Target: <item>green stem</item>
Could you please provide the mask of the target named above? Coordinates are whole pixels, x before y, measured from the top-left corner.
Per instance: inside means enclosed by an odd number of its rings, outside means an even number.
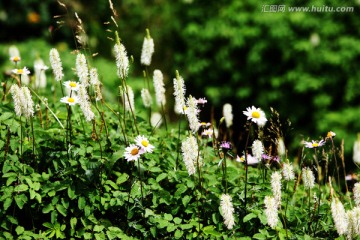
[[[249,141],[250,133],[252,124],[250,121],[249,130],[248,128],[248,133],[246,141],[244,155],[245,153],[245,188],[244,192],[245,191],[244,205],[244,209],[246,212],[247,198],[247,190],[248,174],[248,167],[247,154],[247,150]]]

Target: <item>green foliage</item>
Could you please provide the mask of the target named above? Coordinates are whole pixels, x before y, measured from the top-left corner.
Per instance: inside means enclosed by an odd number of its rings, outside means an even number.
[[[154,88],[150,87],[152,67],[144,67],[132,61],[130,75],[127,79],[117,79],[115,61],[106,59],[107,53],[96,54],[97,45],[90,35],[88,44],[71,52],[72,46],[64,43],[57,44],[64,67],[65,79],[77,79],[75,60],[78,52],[85,53],[89,67],[97,67],[103,87],[104,98],[98,101],[94,86],[88,87],[90,109],[96,117],[87,122],[79,105],[70,106],[60,102],[63,82],[54,82],[51,73],[47,71],[48,82],[45,89],[34,88],[34,76],[29,86],[36,107],[33,117],[16,116],[13,109],[15,102],[9,88],[19,82],[19,77],[9,72],[14,67],[5,56],[1,60],[1,70],[5,73],[1,93],[0,114],[0,239],[11,239],[211,239],[326,239],[338,236],[331,212],[331,199],[338,198],[343,201],[346,209],[351,209],[353,204],[349,194],[343,194],[342,188],[346,188],[343,151],[333,145],[333,138],[326,138],[323,148],[302,149],[297,157],[288,156],[295,168],[295,180],[281,180],[282,196],[277,215],[278,223],[272,228],[264,204],[264,197],[273,195],[271,184],[271,173],[283,170],[283,165],[288,159],[283,154],[275,161],[278,137],[284,137],[278,113],[273,110],[264,129],[248,123],[243,129],[241,122],[236,122],[241,136],[247,136],[247,143],[231,150],[221,147],[220,143],[233,135],[232,129],[223,127],[222,121],[212,116],[212,128],[219,127],[219,136],[207,138],[189,129],[187,119],[181,115],[177,121],[168,121],[172,116],[167,109],[153,105],[151,110],[141,105],[140,90],[147,84],[153,96]],[[200,80],[188,82],[190,87],[203,87],[212,105],[218,106],[231,96],[239,100],[266,107],[276,105],[278,110],[286,112],[295,109],[297,124],[312,111],[316,112],[310,119],[322,133],[331,129],[341,136],[348,134],[346,127],[351,122],[356,128],[358,111],[351,107],[358,97],[356,75],[349,75],[355,68],[350,64],[359,56],[358,41],[346,33],[347,26],[336,23],[320,14],[306,19],[305,13],[263,15],[257,14],[259,3],[254,1],[245,3],[218,1],[205,4],[195,0],[190,6],[180,2],[164,4],[166,11],[157,18],[164,21],[174,18],[169,27],[187,51],[174,57],[176,62],[187,62],[185,76]],[[22,53],[21,66],[31,66],[34,60],[40,56],[48,66],[48,53],[53,46],[42,40],[28,40],[17,45]],[[250,142],[260,139],[270,160],[265,158],[255,166],[247,166],[237,155],[251,151]],[[140,154],[139,160],[127,161],[129,149],[137,137],[144,135],[154,147],[154,151],[143,153],[139,146],[132,155]],[[301,182],[301,169],[309,165],[316,173],[317,186],[309,191]],[[229,211],[236,224],[228,230],[227,215],[220,200],[225,192],[230,196],[233,209]],[[122,43],[129,43],[129,53],[138,56],[134,46],[144,38],[138,34],[132,42],[132,34],[121,33]],[[125,84],[132,86],[136,95],[134,108],[129,109],[119,96],[127,94]],[[188,136],[195,137],[199,150],[184,154],[180,147]],[[135,16],[145,14],[142,8],[151,4],[141,3],[138,7],[132,0],[120,8],[134,7]],[[162,111],[163,124],[157,128],[151,122],[151,111]],[[184,162],[185,154],[193,154],[195,174],[191,174]],[[336,87],[344,75],[347,79],[345,95]],[[104,8],[100,3],[89,6],[84,5],[82,11],[98,6],[99,13]],[[309,38],[317,35],[321,36],[321,44],[315,45]],[[122,22],[108,32],[125,29],[126,22]],[[9,44],[0,46],[0,51],[6,56]],[[326,27],[318,26],[317,20],[326,19]],[[329,40],[340,35],[338,43]],[[189,10],[184,14],[180,10],[186,6]],[[292,99],[291,105],[281,99]],[[333,100],[341,95],[341,103]],[[337,131],[333,125],[346,129]],[[159,45],[166,41],[165,33]],[[148,74],[140,79],[143,70]],[[168,97],[173,94],[168,86]],[[274,56],[279,64],[274,66]],[[162,10],[155,6],[157,14]],[[166,66],[167,71],[175,66]],[[237,111],[246,109],[238,106]],[[181,13],[183,18],[175,18]]]

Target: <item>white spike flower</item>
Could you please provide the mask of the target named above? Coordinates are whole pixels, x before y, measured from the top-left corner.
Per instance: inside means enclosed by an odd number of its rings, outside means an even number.
[[[354,201],[356,206],[360,207],[360,184],[358,181],[356,184],[355,182],[353,189]]]
[[[24,116],[28,119],[33,116],[34,112],[34,103],[31,96],[30,90],[25,86],[24,86],[20,88],[15,84],[11,86],[10,91],[12,95],[14,103],[14,109],[17,116]]]
[[[285,155],[286,154],[286,150],[283,138],[281,137],[280,137],[276,140],[277,148],[277,152],[280,157]]]
[[[198,156],[198,145],[196,140],[194,136],[191,136],[186,138],[186,140],[182,142],[181,151],[182,149],[183,160],[184,162],[189,175],[190,176],[194,174],[195,174],[196,171],[195,164],[197,160]]]
[[[352,237],[356,237],[360,235],[360,207],[354,207],[350,212],[351,212],[351,216],[352,217],[348,217],[349,223],[349,229],[351,228]],[[349,214],[347,215],[349,216]]]
[[[120,43],[121,44],[116,43],[114,46],[113,51],[116,59],[117,73],[118,77],[122,79],[124,79],[128,76],[129,66],[129,61],[125,47]]]
[[[51,67],[53,70],[54,77],[56,81],[61,81],[64,76],[63,72],[62,63],[58,52],[57,49],[54,48],[50,50],[50,55],[49,53],[50,59],[49,57],[50,61]]]
[[[228,103],[226,103],[225,105],[224,103],[223,110],[223,115],[225,119],[226,127],[228,128],[233,125],[233,120],[232,105]]]
[[[295,179],[295,176],[292,164],[288,163],[284,163],[283,166],[282,172],[285,180],[289,181]]]
[[[260,127],[263,127],[267,121],[265,114],[260,108],[257,108],[253,106],[247,108],[246,111],[243,111],[244,115],[248,116],[247,117],[247,120],[250,120],[255,123]]]
[[[252,145],[252,152],[254,157],[259,161],[261,160],[262,156],[263,153],[264,155],[264,148],[262,142],[259,140],[255,140]]]
[[[173,79],[174,88],[175,104],[175,112],[179,114],[184,114],[185,112],[186,105],[185,104],[185,94],[186,90],[184,80],[177,72],[176,76],[177,74],[176,78]]]
[[[162,115],[160,113],[156,112],[155,112],[151,114],[150,123],[153,128],[157,128],[161,125],[163,121],[162,120]]]
[[[280,173],[277,171],[275,172],[273,172],[271,176],[271,186],[273,195],[276,203],[278,207],[278,209],[281,205],[281,181],[282,177]]]
[[[266,196],[264,200],[265,208],[265,213],[267,220],[269,226],[274,229],[276,226],[278,222],[278,210],[276,201],[274,197]]]
[[[311,169],[307,167],[304,167],[302,170],[302,177],[305,189],[312,189],[315,185],[315,177]]]
[[[335,227],[339,235],[342,235],[347,233],[348,225],[348,221],[344,207],[340,200],[339,200],[336,198],[335,197],[332,201],[331,206],[331,211]]]
[[[79,78],[80,83],[85,87],[88,87],[89,85],[89,71],[85,55],[81,53],[79,53],[76,58],[76,73]]]
[[[155,92],[156,101],[158,106],[163,106],[166,104],[165,89],[165,85],[163,79],[163,75],[161,71],[156,69],[153,73],[153,81]]]
[[[152,102],[152,98],[148,89],[143,88],[141,91],[141,95],[143,103],[146,108],[149,108],[151,106]]]
[[[85,117],[86,121],[90,121],[94,119],[95,115],[91,109],[91,104],[89,100],[89,97],[87,93],[86,87],[81,84],[79,84],[78,96],[79,102],[80,107]]]
[[[134,93],[132,89],[128,84],[126,87],[126,90],[122,88],[120,94],[121,94],[122,102],[123,102],[125,107],[125,111],[130,112],[135,112],[134,95]]]
[[[146,66],[150,66],[151,62],[151,59],[154,52],[154,42],[150,35],[149,31],[147,29],[147,35],[144,39],[142,47],[141,58],[141,64]]]
[[[360,164],[360,135],[358,135],[357,139],[354,143],[353,148],[353,159],[354,163],[359,164]]]
[[[99,78],[98,76],[98,72],[96,68],[91,68],[89,73],[90,79],[90,84],[95,85],[100,84]]]
[[[187,107],[185,112],[189,122],[189,126],[193,133],[197,132],[200,126],[200,123],[198,117],[199,111],[197,106],[197,102],[195,98],[194,98],[190,95],[188,99],[187,100]]]
[[[220,203],[221,211],[221,215],[222,215],[224,219],[224,223],[228,229],[232,229],[235,223],[233,214],[234,212],[234,210],[232,202],[232,197],[227,194],[222,194],[220,199],[221,199]]]
[[[34,66],[35,84],[36,88],[46,88],[46,84],[47,84],[46,80],[46,76],[45,72],[48,68],[44,63],[44,61],[43,60],[39,58],[34,61]]]

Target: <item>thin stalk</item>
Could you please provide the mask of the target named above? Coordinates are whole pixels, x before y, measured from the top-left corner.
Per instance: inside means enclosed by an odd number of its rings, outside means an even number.
[[[310,192],[311,194],[311,190],[309,187],[308,192],[308,216],[311,216],[311,212],[310,208],[311,202],[311,197]],[[310,218],[308,224],[308,229],[310,235],[311,228],[310,230],[311,224],[311,220]]]
[[[245,146],[245,191],[244,189],[245,193],[244,205],[244,209],[246,212],[247,198],[247,190],[248,174],[248,167],[247,154],[247,150],[249,141],[250,133],[252,124],[251,121],[249,126],[247,138]]]
[[[33,119],[30,119],[31,126],[32,138],[32,153],[35,161],[35,136],[34,132]]]
[[[226,157],[226,153],[224,153],[224,170],[225,186],[225,194],[229,193],[228,192],[228,188],[227,175],[227,166]]]
[[[332,145],[332,151],[335,163],[335,165],[337,173],[337,185],[340,186],[340,178],[339,169],[338,167],[336,155],[335,148],[333,140],[333,138],[330,138]]]
[[[63,129],[64,129],[64,126],[63,125],[52,110],[51,110],[46,102],[42,99],[41,98],[35,91],[32,90],[34,89],[29,88],[32,93],[36,96],[38,97],[38,98],[46,107],[54,117]],[[46,119],[48,120],[48,116]],[[47,114],[46,115],[47,117]]]
[[[141,205],[143,208],[143,198],[144,200],[143,194],[142,179],[141,174],[140,161],[140,157],[138,160],[138,167],[139,179],[140,183],[141,197]]]
[[[22,116],[20,116],[20,155],[22,159],[23,147],[23,127],[22,120]]]
[[[346,171],[345,167],[344,152],[344,139],[342,139],[341,146],[341,157],[340,157],[342,161],[343,170],[345,183],[346,191],[346,196],[348,193],[348,187],[346,179]]]
[[[181,118],[180,116],[178,127],[178,136],[177,151],[177,155],[175,165],[175,169],[177,169],[179,157],[180,151],[180,136],[181,122]]]
[[[161,104],[162,111],[164,122],[165,128],[167,133],[167,131],[168,131],[166,118],[164,106],[165,105]]]

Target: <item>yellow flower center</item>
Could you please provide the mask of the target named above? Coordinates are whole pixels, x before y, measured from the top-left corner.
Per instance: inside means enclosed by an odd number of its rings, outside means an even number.
[[[313,143],[312,144],[313,147],[318,147],[319,145],[319,144],[315,142]]]
[[[256,111],[253,111],[251,116],[254,118],[260,118],[260,113]]]
[[[19,74],[23,74],[23,69],[18,69],[17,72]]]
[[[130,155],[137,155],[139,151],[137,148],[133,148],[130,153],[132,154]]]
[[[70,103],[71,103],[75,102],[75,99],[70,97],[68,99],[69,104]]]
[[[149,145],[148,141],[144,140],[142,140],[141,143],[144,147],[147,147]]]
[[[14,58],[13,56],[13,61],[16,62],[20,61],[20,57],[16,56]]]
[[[70,82],[69,86],[70,84],[70,87],[76,87],[78,85],[74,82]]]

